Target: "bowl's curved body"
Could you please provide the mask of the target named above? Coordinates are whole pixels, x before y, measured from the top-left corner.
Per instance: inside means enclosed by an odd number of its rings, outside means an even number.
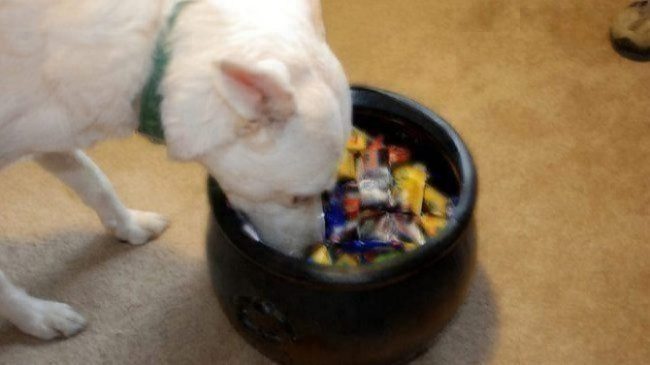
[[[437,186],[449,194],[459,196],[456,217],[447,230],[420,249],[388,262],[355,269],[318,267],[299,260],[286,257],[251,239],[241,232],[239,220],[227,204],[225,197],[214,180],[209,181],[210,200],[212,205],[208,237],[208,257],[213,283],[223,310],[232,324],[245,339],[268,357],[283,364],[391,364],[405,362],[427,348],[435,336],[452,317],[464,299],[475,266],[476,250],[472,214],[476,198],[476,175],[471,157],[457,134],[438,116],[409,100],[387,92],[364,88],[354,88],[355,124],[372,133],[385,133],[388,139],[412,148],[416,160],[423,161],[431,170]]]

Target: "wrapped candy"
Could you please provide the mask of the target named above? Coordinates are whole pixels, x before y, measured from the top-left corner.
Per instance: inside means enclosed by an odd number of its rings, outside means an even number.
[[[385,145],[382,136],[373,138],[355,128],[348,142],[338,171],[339,181],[336,188],[324,201],[326,232],[323,242],[310,251],[308,259],[312,263],[326,266],[351,267],[388,261],[406,252],[410,252],[426,244],[427,238],[439,234],[453,215],[453,210],[458,198],[449,198],[427,182],[429,175],[425,166],[411,162],[411,152],[406,148],[395,145]]]
[[[363,155],[363,172],[367,172],[384,167],[389,167],[389,154],[387,149],[381,145],[373,143],[374,144],[370,145]]]
[[[398,237],[401,241],[405,241],[415,243],[419,245],[423,245],[426,243],[426,239],[422,231],[417,224],[413,221],[408,219],[403,218],[401,219],[397,219],[397,226]]]
[[[422,206],[427,177],[427,173],[426,168],[422,165],[416,164],[418,165],[404,166],[396,169],[394,173],[396,184],[396,191],[399,197],[399,201],[404,208],[416,215],[420,215],[422,210]]]
[[[332,194],[325,200],[324,205],[325,236],[325,240],[331,242],[340,242],[344,240],[352,239],[356,238],[358,221],[348,219],[350,216],[347,210],[350,207],[346,207],[346,192],[345,185],[341,185],[336,188],[333,194]]]
[[[391,204],[392,199],[391,190],[393,183],[393,179],[392,174],[388,166],[388,151],[383,145],[380,139],[374,139],[367,147],[362,156],[361,162],[357,164],[357,177],[361,203],[362,207],[385,207]]]
[[[331,197],[324,208],[324,215],[326,230],[326,237],[331,237],[335,234],[342,232],[347,224],[346,216],[345,211],[339,198],[335,197]]]
[[[377,241],[369,240],[364,241],[362,240],[354,240],[335,245],[335,247],[340,249],[345,252],[350,253],[364,253],[369,251],[373,251],[392,250],[395,246],[395,244],[388,242]]]
[[[447,211],[450,204],[450,200],[436,189],[430,185],[426,185],[424,192],[424,206],[426,211],[433,215],[440,217],[447,217]]]
[[[344,151],[344,152],[338,171],[338,179],[356,179],[356,160],[354,154],[348,151]]]
[[[346,216],[350,219],[356,219],[358,216],[360,211],[361,203],[360,198],[345,197],[347,198],[344,201],[344,208],[346,212]]]
[[[343,200],[343,204],[346,215],[348,219],[356,219],[359,215],[361,208],[361,198],[358,189],[355,184],[354,188],[350,188],[346,190]]]
[[[379,216],[373,216],[362,219],[362,220],[358,228],[358,235],[361,240],[374,240],[388,242],[397,239],[396,223],[391,214],[383,214]]]
[[[409,150],[405,148],[397,146],[392,145],[388,147],[389,164],[392,166],[408,162],[411,158],[411,154]]]
[[[357,166],[357,179],[361,180],[368,173],[374,170],[382,168],[388,168],[389,164],[389,156],[388,149],[383,144],[383,138],[375,138],[368,143],[365,150],[360,153],[361,157]]]
[[[420,246],[413,243],[412,243],[407,242],[403,244],[405,253],[406,252],[410,252],[418,248]]]
[[[420,222],[424,230],[428,236],[434,236],[438,234],[440,230],[441,230],[446,226],[447,222],[446,218],[433,215],[427,214],[420,217]]]
[[[348,151],[355,152],[361,152],[365,150],[367,146],[368,136],[357,128],[354,128],[348,141],[346,147]]]
[[[347,254],[342,254],[336,261],[334,265],[340,267],[355,267],[359,266],[360,262],[358,258],[353,255]]]
[[[389,169],[384,167],[376,169],[372,170],[365,173],[363,179],[360,180],[358,186],[360,195],[361,205],[364,207],[388,207],[392,202],[391,187],[393,183],[393,179]]]
[[[391,252],[385,254],[379,255],[374,259],[372,263],[380,263],[384,262],[389,261],[402,255],[401,254],[400,252]]]
[[[326,266],[330,266],[334,263],[327,247],[323,245],[318,245],[312,252],[309,257],[308,261],[311,263]]]

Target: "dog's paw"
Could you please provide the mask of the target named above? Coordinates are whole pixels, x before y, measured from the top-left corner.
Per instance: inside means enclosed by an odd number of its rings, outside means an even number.
[[[133,210],[129,210],[129,219],[123,227],[118,227],[115,231],[116,238],[134,245],[140,245],[148,242],[157,237],[168,227],[169,223],[165,217],[156,213]]]
[[[61,337],[70,337],[82,331],[86,326],[86,320],[68,305],[63,303],[43,300],[25,295],[25,297],[22,301],[22,305],[18,310],[12,321],[19,329],[28,334],[44,340],[49,340]]]

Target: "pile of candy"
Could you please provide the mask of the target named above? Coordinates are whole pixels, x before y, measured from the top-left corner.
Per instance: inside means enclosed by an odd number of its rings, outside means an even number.
[[[382,262],[424,245],[427,238],[437,235],[446,225],[453,212],[453,201],[427,183],[430,177],[425,166],[412,162],[410,150],[399,146],[384,144],[383,136],[371,137],[355,128],[349,141],[339,168],[337,186],[324,202],[326,231],[324,243],[317,244],[310,252],[309,261],[319,265],[354,266]]]

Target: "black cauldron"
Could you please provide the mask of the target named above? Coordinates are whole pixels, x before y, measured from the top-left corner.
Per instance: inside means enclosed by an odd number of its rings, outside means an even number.
[[[385,91],[355,86],[352,90],[354,107],[354,124],[371,134],[384,134],[387,142],[410,146],[414,159],[427,165],[435,185],[450,196],[459,196],[455,217],[441,235],[429,240],[424,247],[387,262],[358,268],[321,267],[281,254],[253,240],[241,230],[242,223],[227,202],[217,183],[211,178],[208,183],[209,196],[212,208],[207,243],[208,260],[213,284],[224,312],[239,334],[264,355],[282,364],[336,365],[343,364],[395,364],[407,362],[425,350],[433,341],[436,335],[454,315],[464,299],[475,267],[476,255],[474,228],[472,217],[477,194],[476,172],[469,152],[455,131],[439,116],[407,98]]]

